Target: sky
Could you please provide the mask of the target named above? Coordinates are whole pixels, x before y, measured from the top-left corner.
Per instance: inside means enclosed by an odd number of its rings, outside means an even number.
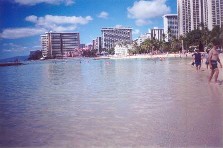
[[[129,27],[133,29],[133,39],[135,39],[149,30],[155,27],[163,28],[163,20],[162,16],[165,14],[177,14],[177,0],[0,0],[0,59],[2,59],[17,56],[29,55],[30,51],[37,50],[41,50],[41,46],[40,35],[50,31],[57,32],[80,32],[80,42],[86,44],[91,44],[93,39],[101,35],[101,28],[108,27]]]

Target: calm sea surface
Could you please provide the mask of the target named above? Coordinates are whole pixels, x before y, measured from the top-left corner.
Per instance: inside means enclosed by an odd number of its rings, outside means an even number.
[[[87,147],[196,147],[223,147],[223,85],[207,84],[207,78],[208,74],[207,70],[196,72],[189,64],[191,60],[176,58],[171,58],[164,61],[157,61],[145,59],[105,60],[82,59],[60,60],[55,60],[32,62],[22,66],[0,67],[0,147],[56,147],[60,148]],[[221,74],[219,80],[223,79]]]

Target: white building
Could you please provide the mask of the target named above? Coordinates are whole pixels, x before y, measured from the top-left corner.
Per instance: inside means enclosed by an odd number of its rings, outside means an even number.
[[[73,53],[74,55],[75,50],[78,50],[80,44],[80,40],[79,33],[62,33],[48,32],[44,34],[46,35],[41,35],[42,49],[43,56],[49,58],[55,58],[68,56],[72,56]]]
[[[151,33],[144,33],[146,34],[142,34],[138,37],[137,41],[136,41],[138,46],[139,46],[147,39],[151,39]]]
[[[179,26],[178,24],[179,30],[179,35],[180,35],[187,34],[185,33],[192,31],[190,30],[194,30],[194,28],[192,22],[192,15],[191,17],[192,9],[192,3],[191,5],[192,1],[190,0],[178,0],[177,2],[178,18]]]
[[[107,49],[107,50],[113,48],[114,48],[116,42],[132,42],[132,28],[103,28],[101,29],[102,37],[102,48]]]
[[[223,24],[223,0],[207,0],[208,10],[209,11],[205,13],[208,13],[206,14],[208,17],[208,27],[211,31],[213,28],[213,27],[217,25],[222,26]]]
[[[48,50],[49,48],[49,41],[48,36],[46,33],[45,35],[41,35],[41,39],[42,53],[43,57],[48,57],[49,54],[50,56],[50,51]]]
[[[178,38],[178,19],[177,14],[167,14],[163,16],[164,27],[164,31],[165,37],[166,35],[165,41],[169,41],[170,40],[173,38]]]
[[[125,56],[129,55],[129,49],[130,51],[133,47],[132,44],[120,42],[117,42],[115,45],[114,50],[115,48],[115,56]]]
[[[155,39],[160,41],[164,40],[164,29],[160,29],[156,27],[154,27],[154,28],[150,30],[151,34],[151,39]]]
[[[196,29],[200,28],[201,24],[204,24],[204,26],[207,26],[209,30],[212,30],[214,26],[219,25],[221,26],[223,23],[223,0],[177,0],[178,18],[179,35],[183,35],[195,29]]]

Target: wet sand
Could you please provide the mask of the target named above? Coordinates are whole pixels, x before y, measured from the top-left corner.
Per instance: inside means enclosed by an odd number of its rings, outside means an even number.
[[[153,55],[149,54],[137,54],[139,55],[124,56],[119,56],[115,55],[113,56],[109,56],[110,59],[147,59],[160,58],[164,58],[177,57],[175,58],[182,57],[186,57],[186,55],[184,54],[157,54]],[[187,55],[189,58],[191,54],[187,54]],[[104,58],[103,56],[102,58]]]

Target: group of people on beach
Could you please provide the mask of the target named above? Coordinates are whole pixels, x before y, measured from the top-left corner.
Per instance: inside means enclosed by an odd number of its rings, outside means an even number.
[[[219,70],[218,67],[218,63],[220,64],[220,68],[222,68],[222,64],[220,60],[219,55],[220,54],[218,50],[219,46],[218,42],[216,41],[214,41],[212,42],[213,46],[211,49],[207,49],[206,52],[207,53],[202,54],[198,51],[200,50],[195,48],[195,52],[192,56],[194,57],[194,61],[193,61],[192,65],[195,65],[197,70],[200,70],[201,66],[202,59],[204,58],[206,60],[205,63],[208,70],[208,67],[210,67],[211,71],[208,82],[210,83],[214,75],[214,80],[216,84],[218,81]]]

